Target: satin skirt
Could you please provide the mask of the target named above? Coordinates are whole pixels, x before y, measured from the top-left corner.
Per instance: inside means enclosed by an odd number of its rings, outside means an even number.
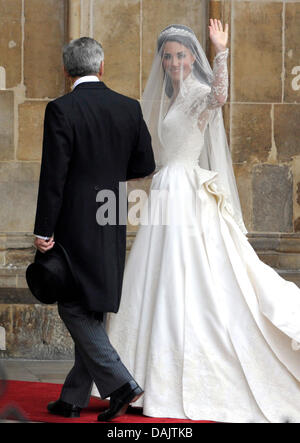
[[[154,176],[150,192],[149,204],[144,210],[142,221],[125,268],[120,312],[108,315],[107,330],[110,339],[124,363],[146,393],[135,405],[142,407],[145,416],[164,417],[237,423],[267,423],[300,422],[300,289],[293,283],[285,280],[260,260],[226,206],[224,196],[218,187],[217,173],[196,167],[188,169],[182,165],[167,165]],[[167,224],[158,222],[167,204],[168,210]],[[159,196],[161,190],[168,191],[168,198]],[[151,216],[149,220],[149,205],[151,206]],[[93,395],[98,395],[94,387]]]

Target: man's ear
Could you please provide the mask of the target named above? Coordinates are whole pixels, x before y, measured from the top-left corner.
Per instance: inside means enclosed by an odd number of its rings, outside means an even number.
[[[101,78],[104,74],[104,61],[102,61],[100,67],[99,74]]]
[[[63,67],[63,71],[65,78],[68,78],[66,79],[70,78],[69,74],[67,73],[69,72],[67,72],[65,67]]]

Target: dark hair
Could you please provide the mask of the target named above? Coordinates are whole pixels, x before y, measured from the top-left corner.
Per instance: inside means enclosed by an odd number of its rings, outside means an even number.
[[[171,28],[182,29],[190,33],[197,39],[195,34],[192,29],[184,25],[176,24],[174,25],[170,25],[164,29],[161,33],[158,38],[157,45],[157,52],[159,53],[165,43],[169,41],[176,42],[181,44],[191,51],[191,53],[195,56],[194,69],[194,74],[198,79],[207,84],[211,83],[210,82],[208,77],[201,67],[199,63],[200,55],[198,51],[197,47],[192,37],[181,35],[175,33],[167,35],[163,33]],[[168,97],[171,97],[173,93],[173,86],[170,77],[166,74],[167,78],[165,91]]]

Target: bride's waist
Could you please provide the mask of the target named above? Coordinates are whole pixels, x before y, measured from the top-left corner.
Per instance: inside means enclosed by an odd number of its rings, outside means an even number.
[[[160,174],[169,176],[174,174],[181,173],[187,174],[191,177],[197,177],[197,181],[199,178],[201,183],[212,179],[215,179],[218,174],[215,170],[204,169],[203,167],[200,167],[198,159],[197,160],[185,159],[177,160],[179,159],[173,159],[163,163],[159,162],[157,165],[156,173],[160,176]]]
[[[171,159],[167,159],[162,161],[161,163],[161,167],[183,167],[194,168],[198,166],[199,166],[198,159],[191,159],[177,158],[173,158]]]

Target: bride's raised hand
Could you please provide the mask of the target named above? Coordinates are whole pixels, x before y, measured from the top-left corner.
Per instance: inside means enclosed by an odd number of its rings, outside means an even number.
[[[228,24],[225,24],[225,28],[223,31],[223,26],[220,20],[214,19],[210,19],[209,31],[210,37],[211,40],[217,52],[223,51],[226,49],[228,41],[228,30],[229,28]]]

